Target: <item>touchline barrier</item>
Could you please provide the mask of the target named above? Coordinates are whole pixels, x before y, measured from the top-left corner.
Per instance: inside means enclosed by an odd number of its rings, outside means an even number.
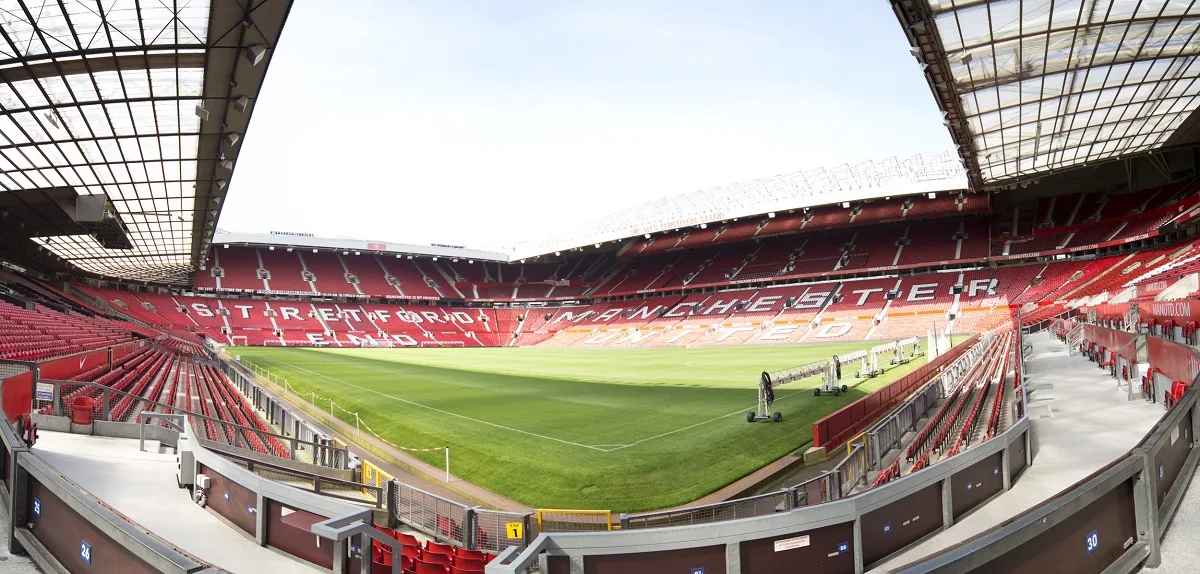
[[[915,543],[946,528],[1010,487],[1031,461],[1029,420],[1022,415],[1013,425],[990,440],[921,471],[851,497],[750,518],[722,522],[614,532],[542,533],[525,548],[509,548],[487,567],[486,574],[523,574],[536,564],[546,574],[685,572],[712,574],[780,574],[792,572],[854,574],[868,570]],[[1016,517],[950,549],[892,570],[907,573],[1041,573],[1052,563],[1056,572],[1125,573],[1160,564],[1159,543],[1200,462],[1195,433],[1200,432],[1199,391],[1191,387],[1134,449],[1092,475]],[[1200,365],[1200,352],[1168,339],[1158,339],[1159,357],[1169,365]],[[1027,392],[1013,403],[1023,414]],[[1194,369],[1189,380],[1200,382]]]

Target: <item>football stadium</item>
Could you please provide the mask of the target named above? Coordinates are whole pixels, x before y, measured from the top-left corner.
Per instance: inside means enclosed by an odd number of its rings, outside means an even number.
[[[385,60],[427,57],[404,53],[429,37],[405,35],[430,22],[401,26],[393,36],[378,31],[398,14],[428,17],[434,3],[296,4],[292,0],[0,0],[0,573],[774,574],[1194,572],[1200,494],[1189,490],[1200,461],[1200,5],[1178,0],[894,0],[799,9],[881,23],[900,43],[886,51],[907,66],[875,77],[901,99],[894,72],[919,86],[921,101],[953,149],[826,164],[655,195],[588,192],[589,174],[553,183],[562,205],[525,204],[496,191],[462,189],[434,204],[413,185],[357,190],[359,178],[433,169],[370,137],[390,130],[393,110],[354,110],[358,90],[401,107],[414,92],[379,93]],[[440,22],[423,33],[461,42],[473,32],[454,27],[495,16],[518,52],[545,39],[518,30],[546,31],[566,54],[588,43],[621,9],[588,6],[588,33],[572,38],[549,7],[438,8],[468,19]],[[286,142],[287,128],[311,130],[329,147],[377,146],[396,161],[342,166],[339,149],[306,151]],[[685,52],[728,48],[722,39],[634,27],[618,32],[630,44],[677,39]],[[248,201],[306,209],[309,219],[269,219]],[[353,55],[345,70],[299,61],[322,49]],[[348,182],[310,196],[285,188],[302,178]],[[882,126],[851,146],[905,141],[902,128]],[[474,229],[487,213],[524,235],[489,240],[490,230]],[[394,237],[355,238],[304,229],[394,229]],[[850,84],[811,83],[821,97],[858,98]],[[470,123],[450,113],[430,112],[435,131]],[[428,57],[455,76],[457,58],[432,48]],[[345,90],[345,109],[329,109],[320,91]],[[415,240],[425,223],[454,243]],[[266,181],[254,162],[283,156]],[[656,65],[671,58],[651,50],[634,56]],[[235,231],[227,223],[263,220],[258,229]],[[652,81],[625,96],[653,98]],[[512,93],[474,90],[486,102]],[[345,28],[318,42],[312,30]]]

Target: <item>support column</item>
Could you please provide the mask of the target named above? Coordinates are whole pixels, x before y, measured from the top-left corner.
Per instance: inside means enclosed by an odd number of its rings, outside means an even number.
[[[726,544],[726,574],[741,574],[742,571],[740,559],[740,542],[731,542]]]
[[[950,528],[954,523],[952,504],[951,478],[947,477],[942,482],[942,515],[944,528]]]
[[[1003,491],[1007,491],[1011,488],[1010,479],[1010,445],[1007,443],[1001,452],[1002,456],[1001,467]]]
[[[862,549],[862,535],[861,516],[854,520],[853,525],[852,544],[855,574],[862,574],[865,570],[864,559]]]
[[[28,523],[27,511],[29,488],[29,474],[19,466],[19,457],[28,455],[28,450],[24,448],[14,448],[12,454],[12,469],[7,469],[10,478],[9,507],[8,550],[10,554],[28,554],[15,537],[16,525],[23,525]]]
[[[1139,540],[1147,542],[1149,553],[1144,563],[1145,567],[1152,568],[1159,566],[1161,559],[1159,543],[1158,520],[1158,507],[1155,501],[1155,484],[1157,480],[1157,472],[1154,466],[1154,450],[1149,450],[1142,455],[1142,471],[1134,478],[1134,489],[1135,523]]]
[[[255,515],[256,527],[256,541],[259,546],[266,547],[267,545],[268,535],[267,531],[268,525],[267,517],[268,513],[267,505],[268,501],[263,497],[261,493],[257,493],[257,498]]]

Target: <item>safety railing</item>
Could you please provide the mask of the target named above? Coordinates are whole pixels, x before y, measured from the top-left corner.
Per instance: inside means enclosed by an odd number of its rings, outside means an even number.
[[[622,515],[620,520],[622,530],[659,528],[720,522],[767,515],[787,511],[793,508],[795,497],[791,489],[724,502],[682,509],[630,515]]]
[[[993,334],[987,334],[961,356],[943,370],[938,378],[928,383],[879,422],[867,429],[866,436],[868,464],[870,469],[879,470],[883,456],[890,450],[899,446],[906,433],[916,430],[916,426],[924,414],[951,390],[959,384],[971,365],[976,362],[993,339]]]
[[[397,519],[406,524],[436,538],[462,542],[466,541],[465,533],[470,531],[466,527],[468,506],[394,480],[392,507]]]
[[[868,469],[867,450],[864,444],[857,444],[852,447],[850,453],[830,472],[836,477],[838,489],[838,498],[843,498],[850,495],[857,486],[866,484]]]
[[[130,399],[136,407],[130,412],[137,412],[142,410],[183,414],[199,423],[195,425],[197,436],[214,444],[259,452],[265,456],[274,456],[267,448],[265,453],[254,449],[254,443],[266,444],[273,440],[280,442],[287,448],[288,459],[301,461],[336,470],[347,470],[355,458],[348,450],[328,443],[311,441],[238,424],[179,408],[91,382],[43,380],[39,383],[51,386],[55,397],[59,397],[58,408],[47,414],[62,416],[71,412],[68,397],[87,395],[97,397],[94,420],[109,422],[123,422],[112,418],[113,407],[123,400]],[[309,456],[299,457],[300,452],[307,452]]]
[[[359,503],[367,503],[382,509],[387,502],[386,487],[364,485],[357,481],[337,479],[318,474],[284,466],[228,452],[220,452],[222,456],[239,464],[251,472],[277,482],[333,498]]]

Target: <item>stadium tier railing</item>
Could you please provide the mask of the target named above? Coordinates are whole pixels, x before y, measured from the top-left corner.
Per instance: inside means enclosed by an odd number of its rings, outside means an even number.
[[[871,393],[813,423],[813,446],[817,448],[826,448],[827,452],[839,447],[852,437],[864,431],[868,426],[895,406],[906,399],[918,388],[936,374],[938,370],[954,361],[968,349],[972,348],[981,337],[977,334],[911,372]]]
[[[873,470],[879,470],[883,455],[899,445],[905,433],[916,430],[916,426],[923,414],[956,385],[974,362],[978,361],[984,350],[991,341],[993,335],[987,334],[951,363],[941,370],[940,376],[931,380],[884,418],[866,429],[868,467]]]
[[[71,410],[68,397],[80,394],[90,394],[98,397],[94,420],[98,422],[120,423],[112,419],[114,406],[127,399],[142,405],[133,412],[155,409],[159,412],[177,413],[204,422],[197,434],[197,438],[206,442],[212,448],[246,456],[253,454],[267,462],[276,457],[269,452],[258,452],[251,447],[255,440],[262,444],[267,444],[273,439],[289,446],[287,459],[339,471],[350,470],[354,458],[347,449],[336,446],[330,441],[310,441],[294,436],[280,434],[234,423],[151,400],[129,393],[91,382],[40,379],[39,384],[49,387],[53,397],[59,397],[55,402],[35,398],[35,411],[51,409],[51,416],[62,417]],[[228,435],[234,436],[231,443]]]

